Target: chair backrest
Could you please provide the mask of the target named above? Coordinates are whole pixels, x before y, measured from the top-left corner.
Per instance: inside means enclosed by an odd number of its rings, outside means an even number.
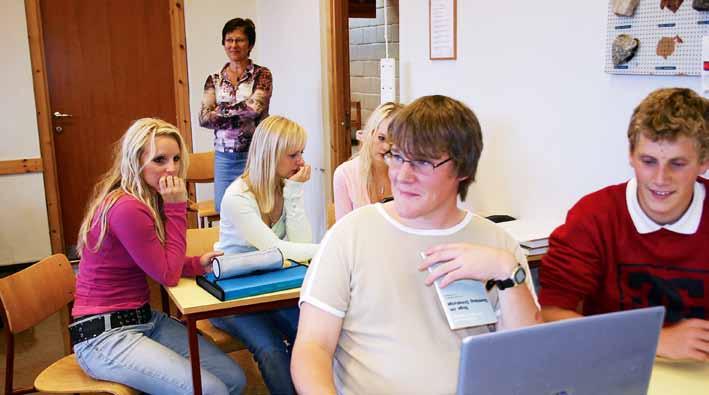
[[[207,152],[190,153],[189,160],[189,168],[188,166],[186,181],[189,183],[210,183],[214,181],[214,151]]]
[[[4,278],[0,279],[0,298],[4,311],[4,317],[11,333],[16,334],[37,324],[63,308],[74,299],[75,283],[75,278],[73,270],[66,256],[62,254],[57,254],[46,258],[27,268]]]
[[[214,250],[213,245],[219,238],[219,227],[213,227],[211,228],[204,228],[188,229],[186,238],[187,240],[186,255],[191,256],[200,256],[203,254]]]
[[[334,203],[330,202],[327,204],[326,211],[326,219],[327,225],[326,223],[328,230],[336,221],[335,208]]]

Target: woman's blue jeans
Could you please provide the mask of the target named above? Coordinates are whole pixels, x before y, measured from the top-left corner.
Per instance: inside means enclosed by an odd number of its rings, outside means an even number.
[[[125,326],[109,330],[96,337],[74,345],[74,350],[79,365],[90,377],[121,383],[149,394],[192,394],[193,387],[186,328],[180,323],[161,312],[154,311],[151,321],[145,324]],[[240,394],[246,386],[246,379],[241,367],[212,343],[198,336],[201,369],[202,390],[205,395],[231,395]]]
[[[209,319],[214,326],[229,333],[238,338],[248,347],[258,364],[262,376],[271,394],[295,394],[295,392],[290,374],[290,361],[292,346],[294,342],[297,329],[299,311],[297,307],[271,311]]]
[[[220,212],[222,199],[225,191],[232,182],[244,172],[247,156],[247,152],[225,152],[215,151],[214,176],[214,193],[215,209]]]

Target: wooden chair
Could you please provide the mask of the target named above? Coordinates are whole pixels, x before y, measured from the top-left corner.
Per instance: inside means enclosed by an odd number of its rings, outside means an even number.
[[[186,255],[191,256],[201,255],[207,252],[214,250],[213,245],[219,238],[219,227],[209,227],[211,228],[187,229],[187,242]],[[219,347],[223,351],[228,353],[246,348],[243,343],[229,334],[213,326],[209,320],[199,320],[196,325],[201,334]]]
[[[204,183],[214,183],[214,151],[209,152],[191,153],[189,160],[189,165],[187,173],[186,182],[195,184]],[[216,210],[214,200],[207,200],[196,202],[190,202],[189,210],[197,213],[200,223],[200,227],[211,226],[214,221],[218,221],[220,217]]]
[[[14,335],[38,324],[53,314],[70,305],[74,298],[75,282],[74,271],[64,254],[56,254],[10,276],[0,279],[0,300],[2,304],[2,317],[5,323],[6,347],[5,394],[24,394],[38,391],[56,393],[106,393],[120,395],[138,395],[138,391],[117,383],[96,380],[86,375],[79,366],[73,354],[64,357],[47,368],[36,377],[33,387],[13,390],[14,356]]]
[[[336,221],[335,208],[334,203],[330,202],[327,204],[326,213],[326,221],[327,229],[331,228],[332,226]]]

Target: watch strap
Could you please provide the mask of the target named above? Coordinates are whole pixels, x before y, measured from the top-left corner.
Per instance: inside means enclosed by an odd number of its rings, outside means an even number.
[[[491,279],[486,282],[486,290],[489,291],[496,286],[499,290],[503,290],[514,287],[524,282],[524,281],[517,283],[515,279],[515,275],[517,271],[521,269],[525,272],[525,279],[527,274],[523,266],[518,264],[513,271],[511,277],[503,280],[499,280]]]
[[[496,280],[492,279],[487,281],[486,286],[487,291],[491,290],[494,286],[495,287],[496,285],[499,290],[503,290],[509,288],[511,288],[517,285],[513,279],[511,278],[507,278],[509,279],[501,280]]]

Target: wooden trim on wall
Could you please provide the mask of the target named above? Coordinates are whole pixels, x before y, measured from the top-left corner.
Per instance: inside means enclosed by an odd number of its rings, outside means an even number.
[[[185,141],[189,152],[193,152],[188,75],[184,6],[184,0],[169,0],[172,56],[174,89],[175,94],[176,116],[176,125],[180,131]],[[192,183],[188,185],[188,196],[191,201],[197,201],[195,187]],[[192,212],[188,212],[188,220],[191,227],[197,227],[197,216]]]
[[[45,195],[52,253],[64,253],[64,244],[62,230],[60,198],[55,160],[54,147],[50,106],[43,40],[40,0],[25,0],[25,6],[34,91],[41,159],[42,163]]]
[[[186,45],[185,20],[184,13],[184,0],[170,0],[171,42],[172,49],[173,75],[174,82],[177,125],[185,139],[189,151],[192,152],[192,137],[190,107]]]
[[[350,117],[349,70],[349,32],[347,3],[339,0],[330,0],[330,38],[329,43],[331,50],[328,65],[330,76],[330,99],[331,121],[330,127],[331,133],[331,167],[333,171],[340,164],[349,159],[351,154]]]
[[[43,168],[41,158],[27,158],[29,159],[6,160],[0,161],[0,175],[7,175],[29,173],[42,172]]]

